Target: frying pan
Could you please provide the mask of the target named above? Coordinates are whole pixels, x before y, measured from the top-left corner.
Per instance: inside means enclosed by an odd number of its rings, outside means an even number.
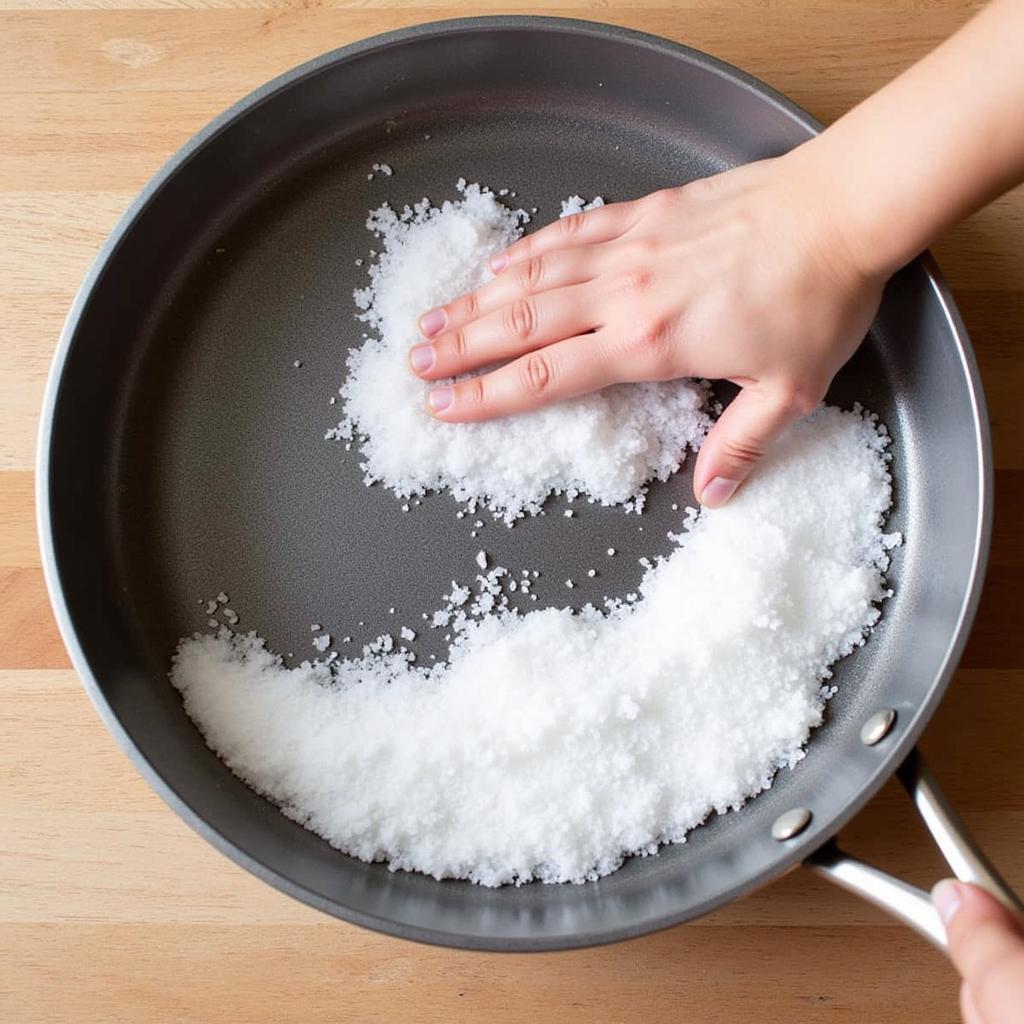
[[[801,861],[884,906],[941,947],[943,931],[924,893],[840,853],[832,838],[897,769],[957,875],[985,883],[1011,905],[1016,900],[971,843],[912,748],[950,680],[976,610],[989,539],[992,500],[990,442],[977,368],[953,300],[931,259],[918,260],[893,278],[866,343],[836,380],[828,400],[846,406],[857,400],[879,413],[894,435],[895,504],[889,524],[907,537],[891,568],[894,593],[868,646],[837,666],[837,693],[802,762],[740,811],[713,818],[688,838],[592,884],[490,889],[351,860],[290,820],[233,776],[204,744],[166,678],[176,639],[206,624],[200,600],[225,590],[243,621],[296,660],[311,655],[309,623],[364,641],[435,606],[450,580],[469,577],[478,547],[448,494],[430,495],[408,515],[389,491],[363,486],[357,458],[322,438],[340,416],[329,400],[342,380],[346,349],[360,340],[350,292],[365,283],[366,211],[380,203],[452,196],[457,177],[517,190],[516,203],[552,220],[559,199],[575,192],[621,200],[785,151],[819,130],[812,118],[762,83],[702,53],[648,35],[582,21],[525,16],[444,21],[378,36],[320,57],[255,91],[198,134],[149,184],[110,236],[74,302],[58,347],[45,401],[38,466],[38,510],[45,571],[57,618],[75,666],[106,723],[156,790],[198,832],[254,874],[322,911],[399,936],[455,946],[501,950],[556,949],[618,940],[694,918],[778,877]],[[595,583],[574,590],[579,603],[636,588],[639,556],[668,552],[666,530],[679,525],[670,505],[694,501],[686,470],[654,489],[642,518],[588,505],[571,521],[557,514],[484,529],[484,546],[503,565],[544,565],[538,606],[566,603],[554,584],[613,544],[621,553]],[[367,176],[374,161],[393,165],[395,177]],[[440,641],[426,637],[417,651],[442,656]]]

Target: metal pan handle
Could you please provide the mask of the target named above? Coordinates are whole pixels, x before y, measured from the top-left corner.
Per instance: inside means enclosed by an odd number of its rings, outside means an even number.
[[[972,839],[963,822],[942,793],[935,778],[918,751],[914,749],[898,770],[897,774],[943,856],[957,878],[983,887],[1010,909],[1021,912],[1024,906]],[[943,952],[947,950],[945,931],[927,892],[844,853],[832,839],[807,859],[804,864],[815,872],[883,909],[916,931]]]

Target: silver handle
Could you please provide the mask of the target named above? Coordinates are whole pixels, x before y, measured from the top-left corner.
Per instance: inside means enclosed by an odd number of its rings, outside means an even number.
[[[915,748],[896,773],[914,803],[937,846],[957,878],[982,886],[1007,907],[1018,912],[1024,910],[1021,902],[975,843],[962,821],[943,795],[933,774]],[[833,839],[804,862],[807,867],[838,885],[878,906],[912,928],[942,951],[946,951],[945,931],[927,892],[844,853]]]

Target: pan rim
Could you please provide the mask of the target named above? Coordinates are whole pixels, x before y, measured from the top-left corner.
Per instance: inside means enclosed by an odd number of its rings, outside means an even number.
[[[63,590],[52,530],[50,482],[50,445],[67,359],[95,289],[101,284],[106,268],[139,218],[181,168],[220,133],[274,95],[327,68],[366,53],[430,37],[485,30],[499,32],[530,30],[595,37],[638,45],[696,65],[750,91],[773,105],[814,135],[822,130],[821,124],[785,96],[739,68],[694,48],[649,33],[584,19],[523,15],[498,15],[425,22],[362,39],[319,56],[281,74],[237,101],[195,134],[150,179],[113,228],[79,287],[59,337],[42,401],[35,470],[37,526],[44,577],[57,624],[73,666],[104,723],[149,785],[195,832],[250,873],[297,900],[330,915],[378,932],[435,945],[485,951],[527,952],[585,948],[638,937],[702,916],[782,876],[813,852],[812,843],[785,850],[763,870],[685,910],[643,916],[629,924],[537,938],[465,933],[413,925],[361,911],[305,888],[242,849],[205,820],[149,762],[107,702],[81,646]],[[967,641],[979,604],[991,540],[993,480],[992,448],[986,405],[976,358],[950,290],[930,254],[925,254],[919,261],[954,340],[970,396],[978,466],[978,516],[971,567],[956,625],[927,695],[854,798],[815,824],[813,846],[821,846],[858,813],[898,768],[929,721],[947,689]]]

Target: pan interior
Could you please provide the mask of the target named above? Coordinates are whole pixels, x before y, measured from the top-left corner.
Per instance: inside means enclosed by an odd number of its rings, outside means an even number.
[[[826,837],[835,820],[890,768],[892,749],[865,750],[856,738],[861,720],[880,706],[897,707],[904,736],[930,704],[968,587],[978,525],[979,456],[970,385],[954,335],[923,267],[914,264],[892,281],[871,337],[836,382],[829,400],[877,411],[894,433],[896,503],[889,524],[908,536],[891,572],[896,591],[869,646],[837,666],[838,692],[804,762],[741,812],[714,819],[678,845],[590,885],[492,890],[387,870],[351,860],[288,819],[231,775],[200,739],[165,676],[178,637],[206,626],[202,602],[225,590],[242,623],[297,660],[312,656],[310,622],[363,643],[436,607],[451,581],[471,579],[481,547],[499,564],[542,569],[537,607],[566,604],[565,578],[576,578],[575,603],[633,590],[642,573],[637,558],[669,552],[681,505],[693,503],[689,469],[654,487],[642,518],[578,502],[573,520],[557,514],[522,521],[511,531],[485,514],[478,538],[447,494],[432,494],[406,514],[390,491],[364,487],[357,453],[322,437],[341,415],[329,401],[343,379],[345,351],[361,341],[350,293],[367,278],[355,261],[375,244],[363,225],[370,207],[452,197],[458,177],[516,191],[515,205],[539,208],[538,223],[557,217],[559,200],[573,193],[621,201],[787,149],[810,132],[790,111],[686,52],[621,33],[535,18],[400,32],[386,44],[327,60],[266,93],[212,133],[151,190],[104,263],[70,337],[54,411],[48,476],[53,551],[68,622],[93,691],[146,769],[199,829],[269,881],[329,912],[400,934],[469,946],[538,948],[606,941],[695,916],[783,870],[801,852],[772,842],[767,828],[778,813],[799,804],[815,811],[803,852]],[[440,634],[424,630],[418,656],[444,655]],[[366,179],[374,162],[388,162],[396,174]]]

